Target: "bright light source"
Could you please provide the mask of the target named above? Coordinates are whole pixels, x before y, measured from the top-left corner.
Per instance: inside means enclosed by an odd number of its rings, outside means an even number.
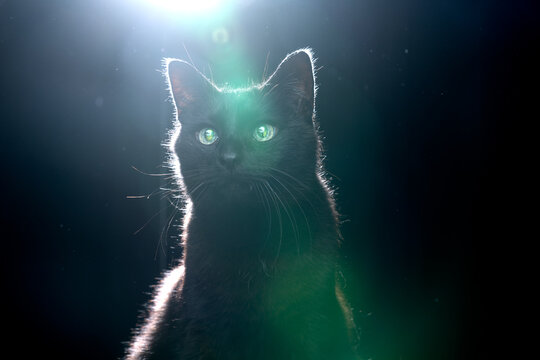
[[[194,13],[207,12],[213,10],[217,8],[221,2],[221,0],[146,0],[151,4],[157,7],[159,7],[167,11],[178,13]]]

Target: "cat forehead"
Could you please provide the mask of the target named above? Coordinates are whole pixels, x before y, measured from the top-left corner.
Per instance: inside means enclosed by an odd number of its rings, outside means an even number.
[[[183,121],[184,125],[196,127],[205,126],[214,126],[222,132],[233,134],[239,131],[249,129],[262,123],[269,123],[273,124],[278,122],[277,107],[273,106],[270,100],[264,96],[258,88],[254,88],[224,90],[220,89],[200,102],[189,104],[178,114],[179,120]]]
[[[268,115],[271,111],[269,102],[261,94],[256,88],[249,88],[247,89],[236,89],[229,91],[225,91],[221,92],[219,98],[215,99],[213,109],[213,114],[215,118],[229,122],[234,122],[242,120],[242,122],[249,121],[255,117],[260,117],[264,115]]]

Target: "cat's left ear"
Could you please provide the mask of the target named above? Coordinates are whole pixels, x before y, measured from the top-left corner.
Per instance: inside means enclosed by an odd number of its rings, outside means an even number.
[[[167,78],[168,78],[170,90],[177,109],[179,113],[186,107],[198,102],[205,101],[212,89],[212,83],[190,63],[180,60],[172,59],[168,59],[166,63]]]
[[[302,49],[289,54],[281,63],[268,80],[264,89],[267,94],[274,93],[272,96],[278,96],[280,103],[289,105],[294,114],[299,117],[312,119],[314,108],[315,95],[316,89],[314,71],[314,62],[313,55],[310,49]]]

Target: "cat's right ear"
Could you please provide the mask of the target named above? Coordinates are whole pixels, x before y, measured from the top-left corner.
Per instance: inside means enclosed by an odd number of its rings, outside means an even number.
[[[185,61],[174,59],[167,59],[166,61],[167,77],[170,91],[178,112],[180,113],[183,109],[192,104],[200,102],[205,100],[213,86],[207,78],[192,65]]]

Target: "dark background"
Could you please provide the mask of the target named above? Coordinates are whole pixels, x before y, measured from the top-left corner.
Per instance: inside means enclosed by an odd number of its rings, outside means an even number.
[[[155,280],[172,259],[169,248],[176,240],[172,207],[160,194],[134,200],[128,196],[149,195],[167,184],[162,178],[141,173],[164,173],[162,142],[171,123],[173,110],[160,71],[162,57],[190,58],[208,75],[211,67],[216,82],[246,83],[261,78],[266,61],[271,71],[288,52],[309,45],[318,59],[318,117],[325,136],[326,166],[334,177],[343,224],[350,296],[362,330],[362,354],[371,359],[470,359],[483,352],[477,347],[489,298],[483,290],[482,268],[490,245],[485,232],[495,201],[492,195],[497,103],[502,92],[501,82],[507,75],[503,58],[521,45],[510,42],[509,25],[533,22],[522,8],[497,5],[490,1],[404,1],[372,0],[348,1],[236,1],[227,14],[210,19],[187,17],[165,12],[140,1],[0,1],[0,141],[2,145],[2,205],[1,210],[3,327],[12,329],[5,340],[29,339],[18,358],[45,353],[57,359],[114,359],[121,355]]]

